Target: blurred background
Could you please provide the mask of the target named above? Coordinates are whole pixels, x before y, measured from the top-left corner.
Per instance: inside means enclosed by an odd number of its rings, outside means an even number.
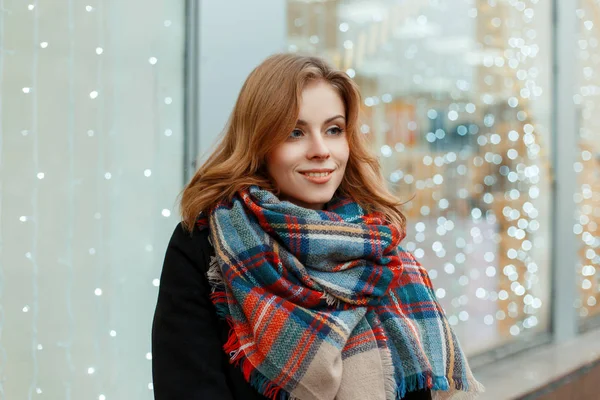
[[[284,51],[318,55],[343,70],[359,84],[363,96],[361,129],[380,159],[388,185],[405,204],[409,230],[403,244],[428,269],[439,298],[473,365],[484,376],[502,376],[494,367],[502,365],[508,377],[518,364],[527,371],[521,392],[491,389],[487,398],[537,398],[550,380],[559,389],[557,378],[599,369],[600,351],[600,107],[600,2],[596,0],[241,0],[218,1],[200,0],[0,0],[0,399],[152,399],[150,329],[165,248],[179,217],[176,197],[218,139],[246,75],[269,54]],[[518,356],[544,361],[539,351],[554,353],[552,373],[520,364]],[[569,361],[557,356],[560,349],[570,356]]]

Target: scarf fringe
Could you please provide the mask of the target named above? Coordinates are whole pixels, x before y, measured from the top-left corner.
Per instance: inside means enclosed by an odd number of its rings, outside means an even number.
[[[395,400],[401,400],[408,393],[420,390],[430,389],[432,392],[432,400],[470,400],[475,399],[486,390],[483,385],[474,379],[449,379],[443,376],[433,377],[426,373],[422,373],[409,376],[402,380],[398,386],[395,396]]]
[[[341,307],[341,300],[335,297],[329,293],[325,291],[324,291],[321,296],[322,299],[325,299],[327,305],[330,306],[337,308]]]
[[[218,264],[217,260],[215,256],[211,256],[210,259],[209,268],[206,274],[210,285],[212,288],[219,287],[223,287],[224,283],[223,276]]]
[[[290,394],[278,386],[274,384],[263,375],[255,369],[253,369],[250,375],[249,384],[254,388],[261,394],[266,397],[272,400],[293,400],[294,398],[289,395]],[[248,364],[250,363],[247,360],[244,361]]]
[[[391,352],[388,348],[380,349],[381,360],[384,377],[384,385],[386,397],[386,400],[394,400],[397,398],[396,394],[398,391],[398,386],[395,377],[395,370],[392,357]]]
[[[418,374],[415,374],[405,377],[400,383],[397,388],[396,395],[396,400],[400,400],[405,397],[407,393],[425,389],[429,388],[428,387],[428,383],[429,379],[426,373],[422,373]],[[436,384],[431,390],[447,390],[447,381],[445,378],[441,378],[446,382],[446,389],[439,388],[435,389]]]

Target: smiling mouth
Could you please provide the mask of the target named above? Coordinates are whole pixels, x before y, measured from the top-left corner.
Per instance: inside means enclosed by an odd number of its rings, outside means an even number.
[[[299,172],[302,174],[306,176],[313,177],[326,177],[332,174],[333,171],[330,171],[326,172]]]

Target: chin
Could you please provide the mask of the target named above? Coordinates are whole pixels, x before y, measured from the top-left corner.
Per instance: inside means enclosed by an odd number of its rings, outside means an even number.
[[[299,198],[300,201],[305,204],[305,208],[314,208],[313,205],[321,205],[321,206],[329,202],[333,197],[333,193],[325,195],[324,195]],[[323,208],[321,207],[316,207],[319,208]]]
[[[314,204],[325,203],[329,202],[332,198],[334,196],[330,195],[332,196],[323,196],[308,198],[304,200],[304,198],[302,201],[309,204]]]

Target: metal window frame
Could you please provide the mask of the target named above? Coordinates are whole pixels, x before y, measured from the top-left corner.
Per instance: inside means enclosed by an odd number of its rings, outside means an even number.
[[[576,10],[579,5],[579,0],[570,1],[553,0],[553,59],[552,122],[553,168],[554,172],[552,218],[553,216],[551,265],[552,271],[552,313],[551,330],[555,342],[563,342],[574,338],[578,333],[578,320],[574,302],[577,296],[575,263],[578,247],[576,237],[572,232],[575,220],[573,196],[577,187],[577,176],[573,166],[576,160],[578,148],[577,138],[579,122],[577,108],[573,100],[574,91],[577,83],[577,54],[574,40],[578,34],[578,22],[576,18]]]
[[[199,127],[200,123],[199,119],[200,85],[199,67],[200,61],[200,21],[201,3],[197,0],[185,0],[185,32],[184,77],[184,121],[183,144],[183,185],[185,186],[193,176],[197,168],[197,159],[199,152]]]

